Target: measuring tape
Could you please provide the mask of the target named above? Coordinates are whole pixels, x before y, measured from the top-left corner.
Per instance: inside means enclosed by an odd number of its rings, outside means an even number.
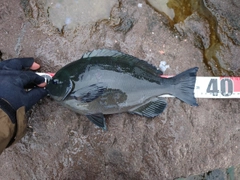
[[[194,92],[196,98],[240,98],[240,77],[205,77],[197,76],[196,79],[195,87]],[[39,75],[45,78],[45,81],[48,82],[54,75],[54,73],[36,73]],[[174,96],[168,95],[164,95],[161,97],[172,97]]]
[[[50,81],[55,74],[56,73],[38,73],[37,71],[36,75],[37,73],[40,77],[41,76],[45,78],[45,82],[46,82]]]
[[[240,98],[240,77],[197,77],[196,80],[194,93],[196,98]]]

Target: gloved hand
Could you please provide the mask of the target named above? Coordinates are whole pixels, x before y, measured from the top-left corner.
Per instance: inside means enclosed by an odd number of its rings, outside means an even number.
[[[42,77],[31,71],[25,71],[29,69],[32,70],[37,70],[40,66],[39,64],[35,63],[33,58],[18,58],[14,59],[11,59],[0,62],[0,97],[9,103],[15,111],[16,110],[24,105],[26,112],[36,103],[42,98],[47,95],[47,90],[41,87],[46,86],[45,79]],[[31,88],[31,91],[26,91],[25,88]]]

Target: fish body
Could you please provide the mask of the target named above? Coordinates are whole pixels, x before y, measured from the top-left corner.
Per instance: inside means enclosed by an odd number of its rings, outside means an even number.
[[[167,104],[165,100],[159,96],[166,94],[172,95],[193,106],[197,106],[196,100],[194,96],[194,88],[196,79],[197,67],[187,70],[172,78],[164,78],[160,77],[163,73],[151,64],[132,56],[117,51],[104,49],[99,49],[84,54],[82,58],[65,66],[57,72],[47,86],[47,89],[52,97],[68,108],[78,113],[85,115],[94,123],[100,127],[106,129],[104,114],[112,114],[124,112],[127,112],[151,118],[161,114],[165,108]]]

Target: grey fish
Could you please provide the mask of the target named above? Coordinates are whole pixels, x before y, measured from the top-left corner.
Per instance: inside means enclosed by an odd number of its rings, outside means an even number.
[[[47,89],[51,97],[70,109],[78,113],[85,115],[95,124],[105,130],[107,129],[105,121],[104,114],[112,114],[126,112],[139,115],[150,118],[156,117],[163,112],[167,104],[164,98],[158,96],[166,94],[172,95],[192,106],[197,106],[196,100],[194,96],[194,89],[198,68],[196,67],[187,70],[171,78],[163,78],[159,76],[164,73],[155,67],[147,62],[127,54],[113,50],[103,49],[99,49],[84,54],[79,60],[72,62],[59,70],[48,84]]]

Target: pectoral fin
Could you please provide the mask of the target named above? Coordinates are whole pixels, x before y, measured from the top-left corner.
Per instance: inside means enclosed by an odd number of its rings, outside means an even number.
[[[96,99],[103,94],[104,90],[106,89],[106,85],[103,83],[96,83],[98,84],[93,84],[89,86],[79,89],[71,93],[71,97],[84,103],[89,102],[90,102]]]
[[[129,113],[136,114],[150,118],[156,117],[157,116],[163,112],[167,104],[165,100],[165,99],[158,97],[152,99],[151,100],[144,104],[135,108],[130,110]]]
[[[102,128],[104,129],[102,130],[107,130],[105,119],[104,115],[101,113],[96,114],[86,115],[86,117],[96,125]]]

